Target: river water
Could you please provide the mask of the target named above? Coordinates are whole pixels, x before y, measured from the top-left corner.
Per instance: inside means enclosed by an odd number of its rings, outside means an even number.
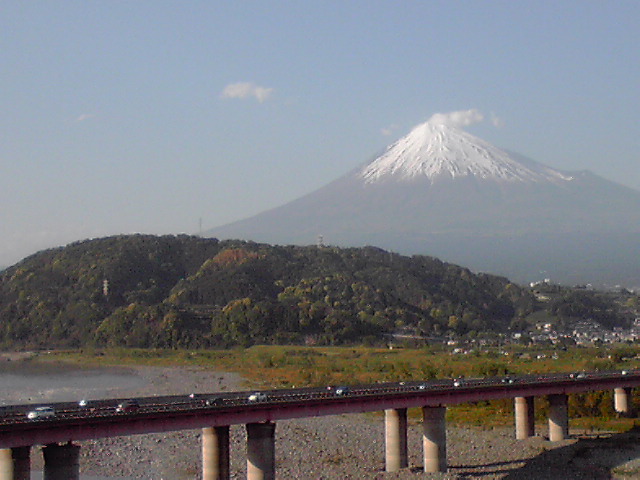
[[[44,405],[52,402],[71,401],[77,401],[83,398],[87,400],[111,397],[116,397],[119,390],[142,386],[144,381],[131,370],[124,368],[83,368],[79,366],[71,366],[67,364],[45,363],[26,361],[12,361],[2,360],[0,364],[0,405],[24,404],[26,403]],[[129,477],[103,477],[80,475],[81,480],[129,480]],[[43,476],[42,471],[32,471],[31,480],[42,480]],[[32,450],[32,456],[41,455],[37,447]]]
[[[71,366],[67,364],[20,361],[16,362],[4,361],[0,363],[0,405],[31,403],[35,404],[65,401],[77,401],[83,398],[87,399],[112,397],[121,389],[132,388],[140,385],[141,380],[132,369],[120,368],[83,368],[79,366]]]

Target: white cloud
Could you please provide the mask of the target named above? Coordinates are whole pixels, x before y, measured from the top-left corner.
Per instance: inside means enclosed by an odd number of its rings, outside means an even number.
[[[444,124],[456,127],[463,127],[484,121],[484,115],[476,109],[469,109],[469,110],[449,112],[450,113],[435,113],[428,121],[429,123],[438,124]]]
[[[499,117],[494,113],[492,111],[491,116],[491,122],[495,128],[500,128],[504,126],[504,120]]]
[[[244,99],[254,97],[261,103],[265,101],[270,97],[274,90],[275,89],[256,85],[251,82],[237,82],[226,86],[221,93],[222,98],[231,98]]]
[[[94,114],[90,114],[84,113],[77,117],[75,121],[78,122],[82,122],[92,118],[96,116]]]
[[[382,128],[381,131],[382,135],[387,136],[391,135],[397,130],[399,126],[396,124],[395,124],[390,125],[390,126]]]

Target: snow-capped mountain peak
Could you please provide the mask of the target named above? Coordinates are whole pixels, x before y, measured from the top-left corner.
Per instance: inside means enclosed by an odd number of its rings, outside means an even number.
[[[403,181],[427,177],[432,183],[439,178],[444,177],[454,178],[468,176],[510,182],[533,182],[546,181],[559,182],[571,180],[572,177],[540,164],[523,165],[506,152],[464,131],[448,125],[429,121],[417,126],[407,135],[389,146],[383,154],[364,167],[358,174],[367,184],[393,179]]]
[[[478,112],[468,111],[434,116],[430,122],[416,126],[408,135],[389,146],[383,154],[367,165],[351,171],[316,190],[283,205],[208,231],[206,235],[221,238],[235,238],[284,245],[310,245],[316,243],[319,235],[330,245],[350,246],[372,245],[402,253],[428,255],[466,266],[476,271],[499,273],[520,282],[528,282],[541,276],[563,283],[600,283],[640,285],[640,257],[637,253],[640,230],[640,192],[614,183],[588,172],[562,173],[517,154],[501,150],[453,126],[472,124],[464,121],[466,117],[479,118]]]

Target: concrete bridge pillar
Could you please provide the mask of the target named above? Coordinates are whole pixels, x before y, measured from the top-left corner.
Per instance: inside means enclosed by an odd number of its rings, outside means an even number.
[[[442,406],[436,406],[434,407],[426,406],[422,408],[423,414],[423,444],[424,472],[428,473],[447,472],[446,444],[446,423],[445,421],[446,407]]]
[[[47,445],[42,448],[44,459],[44,480],[79,480],[79,462],[80,446],[69,443],[63,445],[53,444]]]
[[[535,420],[534,397],[515,397],[514,405],[515,417],[515,421],[516,439],[521,440],[528,438],[535,435]]]
[[[553,394],[548,396],[549,400],[549,441],[561,441],[569,437],[568,412],[568,398],[566,394]]]
[[[30,447],[26,446],[27,447],[19,447],[0,449],[0,480],[30,480],[31,476],[30,467]]]
[[[632,388],[628,387],[624,388],[614,388],[614,408],[616,412],[624,416],[630,416],[632,413],[632,405],[631,400]]]
[[[202,454],[203,480],[230,480],[230,455],[229,438],[230,426],[220,426],[218,427],[203,428],[202,433]]]
[[[247,480],[275,480],[275,423],[269,422],[264,423],[251,423],[246,425],[247,435]]]
[[[407,442],[407,408],[402,408],[398,409],[389,409],[385,410],[385,463],[387,472],[394,472],[404,468],[408,467]]]

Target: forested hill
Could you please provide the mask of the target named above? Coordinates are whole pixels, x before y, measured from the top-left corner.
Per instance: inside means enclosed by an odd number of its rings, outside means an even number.
[[[42,348],[86,346],[194,347],[245,345],[256,343],[384,343],[385,334],[401,331],[425,336],[486,331],[506,331],[511,322],[532,312],[535,301],[529,292],[501,277],[481,274],[425,256],[406,257],[371,247],[353,248],[278,246],[184,236],[131,235],[89,240],[37,253],[0,273],[0,348]]]

